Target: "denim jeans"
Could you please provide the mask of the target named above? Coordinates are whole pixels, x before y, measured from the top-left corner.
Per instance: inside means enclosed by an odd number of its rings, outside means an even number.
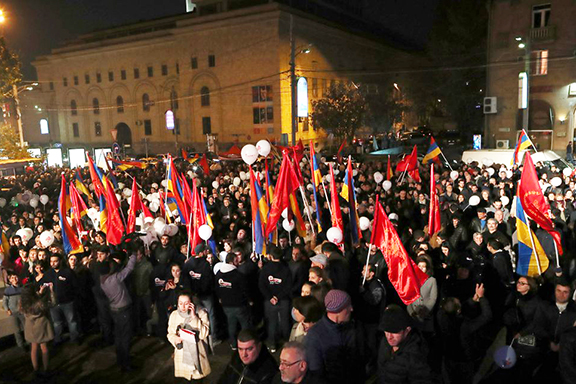
[[[213,296],[207,296],[205,297],[200,299],[202,305],[206,310],[208,312],[210,324],[210,335],[214,337],[218,336],[217,330],[218,332],[215,313],[214,298]]]
[[[19,347],[23,347],[25,345],[25,341],[23,337],[25,318],[24,320],[24,315],[21,313],[12,313],[9,317],[9,321],[11,322],[13,327],[15,328],[15,332],[14,334],[16,341],[16,342]]]
[[[101,333],[103,338],[106,343],[111,344],[113,341],[112,318],[110,312],[110,307],[109,300],[105,297],[95,295],[95,298],[97,310],[97,318]]]
[[[55,335],[54,340],[55,343],[60,343],[62,340],[63,324],[65,319],[67,323],[70,334],[71,341],[77,341],[79,337],[78,329],[78,325],[76,320],[73,302],[68,303],[60,304],[50,308],[51,315],[54,326],[54,331]]]
[[[235,347],[237,346],[237,342],[236,338],[237,334],[237,327],[239,323],[242,330],[250,327],[249,318],[249,311],[247,307],[223,307],[224,312],[227,318],[229,339],[232,346]]]
[[[118,311],[111,310],[111,313],[114,324],[114,332],[116,351],[118,365],[122,368],[126,368],[130,366],[130,346],[132,335],[131,314],[132,310],[131,306],[127,306]]]
[[[291,328],[290,319],[292,318],[290,313],[291,309],[289,300],[280,300],[276,305],[272,305],[269,301],[265,301],[265,316],[267,323],[267,343],[269,347],[276,347],[279,340],[278,335],[278,331],[280,331],[280,337],[285,340],[289,339]]]

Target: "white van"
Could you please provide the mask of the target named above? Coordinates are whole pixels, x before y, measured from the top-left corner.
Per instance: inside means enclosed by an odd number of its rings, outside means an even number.
[[[512,165],[514,153],[514,149],[485,149],[481,150],[468,150],[463,152],[461,160],[467,164],[474,162],[484,165],[489,164],[500,164],[510,168]],[[541,162],[548,165],[548,166],[555,165],[561,170],[567,167],[574,169],[574,165],[570,164],[557,154],[550,150],[534,152],[531,148],[530,151],[534,163]],[[521,164],[527,150],[523,150],[519,152],[519,157]]]

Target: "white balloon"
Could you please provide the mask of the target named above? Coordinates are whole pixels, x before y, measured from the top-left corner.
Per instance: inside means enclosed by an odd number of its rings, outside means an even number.
[[[392,182],[388,180],[385,180],[382,184],[385,191],[386,191],[390,190],[392,186]]]
[[[212,235],[212,229],[209,225],[205,224],[198,228],[198,234],[202,240],[208,240]]]
[[[329,241],[336,244],[340,244],[343,240],[343,236],[342,232],[339,228],[335,227],[330,227],[332,228],[329,228],[326,235],[328,240]]]
[[[122,198],[123,197],[119,194],[115,194],[117,201],[120,202]]]
[[[161,181],[161,185],[165,188],[167,188],[168,183],[166,179],[165,179]]]
[[[241,152],[241,156],[243,160],[246,164],[251,165],[257,160],[258,156],[258,152],[257,148],[253,145],[251,144],[247,144],[242,148]]]
[[[48,203],[49,199],[50,198],[46,195],[44,194],[40,196],[40,202],[44,205],[46,205]]]
[[[242,170],[239,174],[241,180],[247,180],[249,177],[247,173],[243,171]]]
[[[155,189],[158,189],[159,185],[156,183],[152,183],[151,187]]]
[[[53,233],[50,231],[45,231],[40,234],[40,242],[44,248],[48,248],[49,247],[53,244],[55,239]]]
[[[0,198],[0,208],[2,208],[6,205],[7,201],[5,198]]]
[[[282,212],[281,215],[284,219],[287,219],[288,215],[288,211],[286,207]]]
[[[363,231],[368,229],[370,225],[370,220],[366,217],[360,217],[359,220],[359,225],[361,230]]]
[[[358,173],[358,171],[359,170],[355,169],[353,171],[353,176],[356,177]]]
[[[160,237],[164,235],[169,235],[168,230],[168,225],[163,223],[155,223],[154,228],[155,231],[158,236],[159,237]]]
[[[469,199],[469,205],[472,206],[477,206],[480,202],[481,201],[480,197],[476,195],[472,195]]]
[[[22,203],[27,204],[28,204],[32,197],[32,196],[31,192],[27,191],[26,191],[21,195],[21,199]]]
[[[383,181],[384,177],[381,172],[375,172],[373,176],[376,183],[381,183]]]
[[[125,188],[125,184],[121,182],[118,182],[118,187],[121,191],[122,190]]]
[[[26,243],[32,238],[33,232],[30,228],[20,228],[16,233],[16,235],[20,236],[23,242]]]
[[[454,180],[458,179],[459,176],[459,172],[455,170],[450,172],[450,177],[453,181]]]
[[[143,221],[142,217],[141,216],[137,216],[135,221],[135,225],[141,228],[142,228],[144,224]]]
[[[178,232],[179,230],[177,225],[172,223],[167,226],[167,232],[170,237],[175,236]]]
[[[215,189],[216,189],[220,186],[219,185],[218,181],[213,181],[212,183],[212,187]]]
[[[35,198],[32,198],[29,203],[32,208],[36,208],[38,206],[39,202],[39,200]]]
[[[507,170],[506,173],[506,177],[508,178],[512,178],[513,174],[513,172],[509,170]]]
[[[152,217],[145,217],[144,220],[144,224],[148,225],[152,225],[154,222],[154,218]]]
[[[555,187],[559,187],[562,183],[562,179],[558,177],[555,177],[550,180],[550,184]]]
[[[129,205],[131,205],[132,197],[130,196],[126,198],[127,201]]]
[[[507,206],[509,204],[510,200],[507,196],[502,196],[500,199],[501,203],[502,201],[503,206]]]
[[[307,190],[311,192],[313,191],[314,187],[312,184],[308,184],[307,186]]]
[[[241,183],[241,179],[239,177],[235,177],[233,181],[233,183],[235,186],[239,186]]]
[[[256,147],[258,154],[264,157],[268,156],[271,150],[271,146],[269,142],[266,140],[261,140],[257,142]]]
[[[341,172],[340,171],[339,169],[335,169],[334,171],[334,175],[337,175]]]
[[[132,196],[132,190],[128,188],[124,188],[122,192],[122,195],[126,197],[128,197]]]
[[[571,176],[571,175],[573,171],[571,168],[567,167],[563,169],[563,175],[567,177]]]
[[[294,221],[293,220],[289,221],[288,219],[284,219],[282,223],[282,226],[286,231],[290,232],[294,229],[295,225]]]
[[[160,206],[158,201],[153,201],[149,203],[149,208],[152,212],[156,212],[158,211]]]
[[[482,161],[483,164],[488,167],[492,166],[494,163],[494,161],[492,159],[488,158],[483,158]]]

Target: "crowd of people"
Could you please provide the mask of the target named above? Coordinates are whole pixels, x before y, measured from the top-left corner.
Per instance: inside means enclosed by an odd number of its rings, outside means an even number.
[[[151,336],[174,347],[174,376],[191,381],[213,380],[222,383],[362,383],[376,380],[380,383],[505,383],[553,382],[576,383],[576,305],[574,301],[576,222],[575,179],[552,166],[536,164],[542,190],[549,202],[555,229],[561,235],[564,254],[557,259],[551,235],[533,223],[535,233],[551,264],[539,277],[516,275],[517,252],[516,221],[512,203],[523,167],[515,166],[510,173],[498,165],[459,164],[456,175],[443,165],[436,164],[435,180],[440,203],[442,231],[428,236],[430,166],[420,166],[421,183],[396,172],[389,187],[375,181],[374,173],[386,171],[386,163],[372,160],[355,163],[354,181],[358,216],[373,220],[377,195],[413,263],[428,276],[417,300],[406,306],[400,298],[389,275],[385,249],[370,247],[371,228],[362,230],[360,240],[353,244],[349,219],[350,203],[339,198],[344,220],[343,245],[328,242],[326,232],[331,226],[330,185],[317,191],[318,205],[311,191],[311,168],[306,155],[298,165],[304,180],[304,193],[296,198],[304,213],[304,197],[314,214],[304,215],[306,232],[286,231],[281,224],[262,256],[253,252],[252,214],[248,180],[235,181],[249,166],[237,161],[214,162],[206,175],[188,161],[177,161],[177,168],[185,175],[196,177],[214,227],[212,235],[216,249],[204,241],[190,249],[186,227],[179,224],[177,233],[155,233],[153,225],[141,219],[138,231],[124,236],[121,246],[108,245],[105,234],[89,216],[82,218],[87,233],[80,233],[83,253],[65,254],[58,211],[61,174],[73,181],[77,170],[37,167],[27,169],[24,175],[0,179],[1,196],[6,204],[0,210],[4,235],[2,273],[5,285],[3,305],[14,325],[16,345],[30,352],[33,369],[40,377],[50,370],[48,346],[81,343],[88,334],[100,333],[103,345],[116,345],[117,364],[125,373],[133,370],[130,347],[133,336]],[[161,161],[146,168],[115,172],[115,178],[128,186],[135,177],[144,196],[163,191],[166,165]],[[224,372],[212,372],[210,361],[215,345],[228,343],[232,357]],[[34,207],[19,200],[25,192],[49,196],[47,203]],[[345,165],[335,161],[336,189],[342,188]],[[45,230],[53,233],[55,240],[48,248],[39,238]],[[94,191],[87,168],[79,170],[89,191]],[[275,184],[279,165],[270,163],[268,173]],[[24,239],[17,233],[25,227],[34,231],[30,239]],[[122,197],[120,209],[127,218],[129,201]],[[98,206],[94,195],[83,196],[88,206]],[[328,174],[327,161],[319,159],[321,174]],[[264,175],[264,161],[252,165]],[[549,180],[560,176],[562,183],[554,187]],[[469,205],[471,196],[478,196],[481,203]],[[164,214],[156,207],[155,216]]]

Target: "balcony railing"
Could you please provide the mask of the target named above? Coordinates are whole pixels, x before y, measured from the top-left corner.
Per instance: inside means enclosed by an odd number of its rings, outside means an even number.
[[[530,37],[532,42],[541,42],[552,41],[556,39],[556,26],[546,26],[548,27],[536,28],[531,29],[530,33]]]

